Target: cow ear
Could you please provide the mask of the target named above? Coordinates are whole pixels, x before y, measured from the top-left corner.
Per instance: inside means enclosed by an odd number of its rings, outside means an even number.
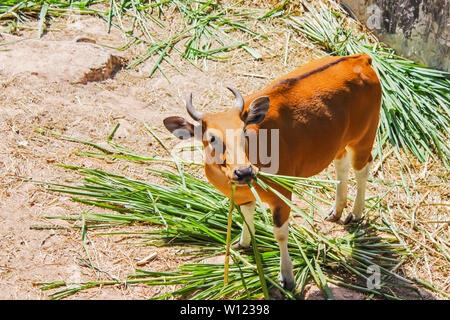
[[[185,120],[183,117],[176,116],[172,116],[163,120],[164,126],[173,134],[178,138],[184,140],[194,137],[195,132],[195,128],[194,125]]]
[[[270,101],[268,97],[267,96],[263,96],[258,98],[251,102],[248,112],[244,121],[246,125],[253,124],[257,124],[264,120],[265,117],[270,105]]]

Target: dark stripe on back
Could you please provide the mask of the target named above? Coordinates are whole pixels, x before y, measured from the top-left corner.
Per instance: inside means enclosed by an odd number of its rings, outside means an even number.
[[[297,81],[301,80],[311,75],[318,73],[335,65],[345,60],[347,60],[353,58],[360,57],[358,56],[346,56],[338,59],[323,66],[305,73],[300,75],[300,76],[294,78],[290,78],[284,79],[278,82],[272,86],[273,88],[283,84],[290,86],[294,85]]]

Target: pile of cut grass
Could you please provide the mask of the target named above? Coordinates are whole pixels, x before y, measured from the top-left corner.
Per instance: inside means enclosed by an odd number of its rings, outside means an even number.
[[[365,293],[371,298],[401,299],[394,291],[398,286],[408,288],[420,295],[413,284],[421,281],[407,279],[396,272],[396,267],[408,254],[408,249],[397,238],[387,218],[380,224],[371,219],[365,224],[350,230],[344,237],[335,239],[320,231],[312,212],[317,209],[317,201],[329,203],[324,195],[326,191],[334,190],[334,181],[298,178],[262,174],[257,182],[263,187],[268,188],[267,181],[273,181],[291,189],[294,194],[308,201],[311,209],[307,211],[298,208],[286,199],[292,210],[301,216],[305,224],[300,224],[297,219],[291,219],[289,249],[293,261],[297,291],[289,293],[278,285],[279,261],[279,247],[273,236],[271,217],[262,205],[258,206],[255,221],[256,233],[255,240],[262,259],[259,263],[252,252],[231,250],[232,264],[230,264],[228,284],[224,285],[224,268],[222,264],[202,263],[203,259],[224,255],[225,249],[229,201],[212,186],[200,178],[185,165],[180,163],[177,171],[148,169],[161,183],[149,183],[98,170],[69,166],[63,166],[82,176],[85,181],[79,185],[45,183],[48,191],[69,194],[73,201],[113,211],[108,213],[81,212],[76,217],[52,216],[47,219],[65,219],[82,221],[84,229],[94,230],[97,226],[102,228],[139,222],[160,225],[160,229],[141,233],[141,244],[196,249],[188,252],[199,262],[183,265],[177,270],[161,272],[137,269],[136,273],[123,280],[95,281],[76,284],[61,282],[42,283],[41,290],[52,290],[70,285],[70,288],[65,288],[50,295],[55,300],[92,287],[117,284],[177,285],[177,289],[154,299],[178,298],[201,299],[256,299],[264,296],[261,285],[261,275],[271,291],[276,288],[283,293],[285,298],[294,299],[303,294],[306,284],[314,281],[328,299],[334,298],[328,284],[348,287]],[[105,147],[89,142],[73,140],[102,150],[97,156],[109,157],[115,154],[131,161],[161,161],[161,158],[139,156],[112,142],[110,135],[109,141],[113,148]],[[243,222],[238,208],[234,210],[231,233],[233,241],[239,237]],[[368,198],[368,218],[374,210],[382,213],[381,197]],[[380,271],[380,289],[368,287],[374,268]],[[258,270],[258,264],[263,271],[263,275]]]

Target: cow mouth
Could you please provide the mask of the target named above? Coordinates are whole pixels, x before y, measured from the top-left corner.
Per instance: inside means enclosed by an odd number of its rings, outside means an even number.
[[[232,181],[237,185],[246,185],[257,178],[256,176],[257,172],[254,167],[250,165],[250,166],[240,168],[240,169],[236,170],[235,169],[233,173],[233,177]]]
[[[255,181],[256,179],[256,175],[255,177],[251,177],[243,179],[237,180],[233,179],[233,183],[237,185],[238,186],[247,186],[251,181]]]

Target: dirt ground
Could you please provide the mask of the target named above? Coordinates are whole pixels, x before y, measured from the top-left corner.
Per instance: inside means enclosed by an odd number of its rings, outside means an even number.
[[[143,127],[142,121],[146,122],[169,144],[176,143],[162,125],[162,120],[169,115],[185,115],[184,98],[187,92],[194,92],[194,101],[199,109],[219,110],[234,103],[231,95],[225,88],[229,84],[248,94],[262,87],[273,79],[312,59],[326,55],[304,39],[292,40],[286,62],[284,52],[286,35],[274,28],[267,30],[270,40],[258,40],[258,48],[263,56],[262,60],[256,61],[242,50],[231,51],[232,59],[221,61],[209,61],[203,73],[185,61],[175,61],[182,74],[168,66],[164,69],[170,82],[157,72],[151,79],[147,76],[153,65],[151,60],[131,70],[122,69],[110,79],[82,84],[42,77],[38,74],[22,73],[13,74],[0,71],[0,299],[48,299],[48,292],[42,292],[36,283],[57,281],[78,282],[99,279],[124,279],[135,271],[137,261],[155,252],[157,256],[144,267],[150,270],[171,270],[189,260],[177,250],[124,244],[133,241],[133,236],[100,236],[88,231],[88,250],[95,267],[86,266],[86,251],[82,243],[80,229],[45,229],[40,226],[71,226],[71,222],[45,218],[49,216],[67,216],[74,212],[88,211],[93,209],[71,201],[68,196],[44,191],[40,185],[24,179],[58,182],[70,182],[74,175],[55,164],[67,164],[92,168],[97,168],[144,180],[151,179],[144,169],[149,165],[115,161],[109,161],[79,156],[74,153],[86,147],[35,132],[38,127],[81,139],[103,143],[118,122],[122,124],[114,138],[120,143],[140,153],[164,155],[164,151]],[[449,188],[446,183],[448,176],[445,170],[431,159],[426,165],[418,164],[414,171],[418,178],[407,194],[403,188],[396,188],[385,200],[398,217],[393,218],[399,225],[410,223],[402,218],[403,213],[418,209],[417,216],[429,220],[448,220]],[[104,45],[122,46],[125,40],[120,32],[113,28],[108,35],[103,20],[89,16],[60,18],[52,21],[50,30],[42,36],[42,41],[70,41],[77,36],[87,36]],[[417,276],[448,292],[448,262],[420,255],[420,246],[411,240],[417,256],[400,267],[411,277]],[[74,294],[70,299],[145,299],[164,293],[167,288],[138,285],[126,287],[120,285],[94,288]],[[396,160],[390,157],[375,173],[375,177],[398,182],[401,178]],[[145,47],[136,46],[117,54],[128,60],[145,51]],[[384,192],[389,188],[369,183],[368,196]],[[444,237],[448,236],[448,223],[435,225],[433,229]],[[145,225],[132,225],[115,230],[140,231],[154,227]],[[36,38],[36,29],[19,31],[20,38]],[[425,236],[417,241],[426,246],[432,246]],[[30,28],[36,27],[36,22],[30,21]],[[406,197],[410,197],[410,204],[406,204]],[[75,56],[82,62],[83,56]],[[328,172],[334,174],[331,166]]]

